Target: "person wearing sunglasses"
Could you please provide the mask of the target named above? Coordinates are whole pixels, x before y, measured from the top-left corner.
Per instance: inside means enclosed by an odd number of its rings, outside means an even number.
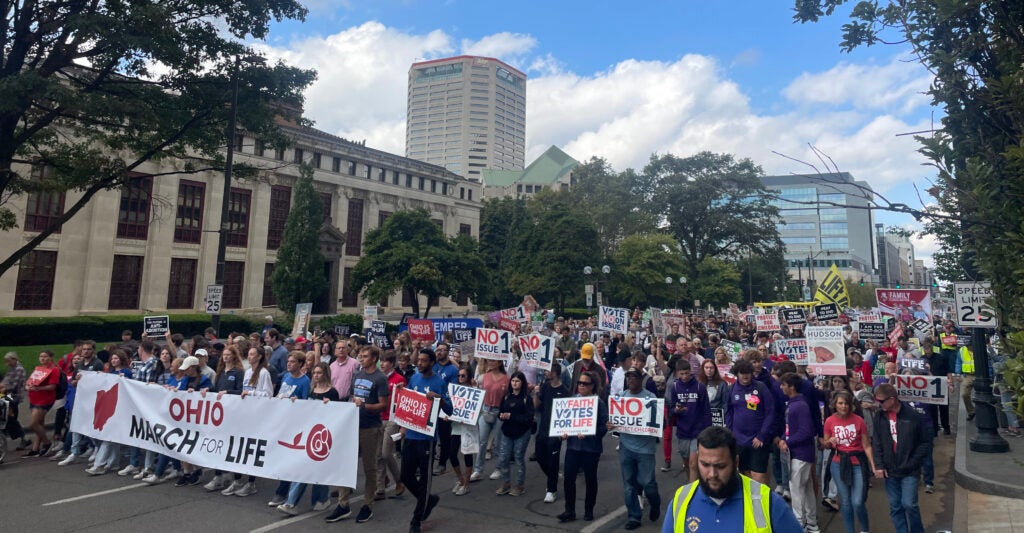
[[[591,522],[594,518],[594,508],[596,504],[598,486],[597,471],[600,456],[603,451],[602,440],[608,430],[608,410],[607,401],[597,400],[598,412],[596,427],[596,434],[588,436],[562,437],[567,443],[564,473],[565,511],[558,516],[559,521],[563,523],[576,520],[576,480],[579,470],[583,471],[586,485],[584,507],[584,520]],[[580,397],[591,396],[600,396],[601,386],[597,372],[586,371],[578,376],[576,395]]]
[[[918,486],[922,467],[932,447],[932,435],[919,413],[898,399],[896,390],[892,384],[884,383],[875,388],[874,399],[879,408],[873,420],[872,446],[875,460],[874,473],[876,478],[885,480],[891,519],[898,533],[924,531],[918,500]]]

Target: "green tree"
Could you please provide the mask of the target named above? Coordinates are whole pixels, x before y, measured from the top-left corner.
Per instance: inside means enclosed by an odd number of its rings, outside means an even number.
[[[423,209],[398,212],[389,217],[383,224],[367,233],[364,243],[364,254],[352,271],[353,290],[362,293],[369,301],[378,301],[400,290],[413,300],[412,312],[420,317],[419,295],[426,295],[429,303],[421,316],[427,317],[431,307],[430,300],[443,296],[455,299],[461,293],[468,293],[473,297],[485,278],[485,267],[474,240],[463,236],[452,238],[446,237],[439,226],[432,221],[429,212]]]
[[[647,199],[651,209],[668,224],[666,230],[679,241],[689,278],[696,279],[701,264],[707,259],[738,260],[750,254],[766,255],[782,246],[775,223],[779,212],[764,195],[767,191],[759,179],[762,169],[747,158],[737,161],[731,155],[702,152],[693,156],[682,158],[669,154],[659,156],[654,154],[642,173],[649,195]]]
[[[599,248],[598,234],[591,220],[573,207],[573,197],[567,192],[541,191],[526,203],[526,218],[516,232],[512,235],[502,274],[509,290],[520,297],[531,293],[541,302],[552,302],[557,311],[562,311],[568,299],[583,294],[583,267],[589,264],[593,265],[602,260]]]
[[[222,168],[232,79],[237,57],[255,55],[242,41],[267,37],[270,19],[303,19],[307,11],[295,0],[248,0],[97,2],[50,2],[28,0],[5,3],[5,33],[0,50],[0,230],[13,230],[18,222],[8,203],[15,197],[32,192],[80,191],[55,221],[0,261],[0,276],[88,204],[97,192],[122,186],[144,162],[177,159],[172,174]],[[315,78],[314,72],[280,65],[238,68],[238,126],[260,137],[281,142],[274,115],[296,118],[291,110],[301,109],[302,92]],[[28,166],[47,169],[46,180],[33,179]]]
[[[480,257],[485,263],[489,279],[479,292],[480,302],[495,308],[502,308],[521,302],[522,295],[517,296],[508,289],[504,276],[505,265],[512,253],[511,244],[513,235],[523,230],[523,226],[526,222],[525,200],[510,198],[494,198],[484,200],[481,210],[480,219],[480,240],[479,245]]]
[[[865,308],[869,309],[877,306],[877,302],[875,290],[877,286],[870,283],[865,283],[862,287],[859,280],[853,280],[847,276],[845,281],[850,298],[850,306],[858,308]]]
[[[689,286],[688,296],[692,299],[699,299],[703,308],[709,305],[719,308],[724,307],[729,303],[736,303],[742,298],[740,272],[734,264],[723,260],[709,257],[705,259],[698,265],[696,274]]]
[[[845,51],[881,43],[898,42],[910,48],[919,62],[935,76],[928,92],[936,105],[943,106],[942,128],[932,136],[918,138],[926,155],[938,171],[935,193],[943,201],[942,211],[958,216],[962,250],[962,269],[966,277],[991,281],[995,307],[1007,340],[1016,338],[1014,333],[1024,328],[1024,286],[1019,281],[1024,274],[1020,259],[1024,252],[1024,84],[1020,83],[1024,68],[1024,3],[983,0],[964,0],[953,2],[922,0],[893,0],[878,2],[858,1],[843,26],[840,48]],[[848,0],[796,0],[794,20],[810,23],[833,13]],[[1019,341],[1009,343],[1014,352],[1024,351],[1024,334]],[[955,232],[955,227],[945,227],[935,234],[941,239]]]
[[[742,293],[742,303],[749,303],[753,301],[776,301],[785,300],[790,301],[802,299],[802,289],[797,281],[791,280],[787,270],[782,248],[771,248],[762,255],[749,256],[734,263],[740,272],[740,286]]]
[[[664,302],[674,304],[680,291],[678,279],[684,271],[678,242],[667,234],[638,234],[629,236],[622,240],[613,258],[615,286],[614,296],[624,304],[630,306],[644,306]],[[671,284],[665,282],[666,277],[674,278]]]
[[[573,176],[576,182],[569,192],[573,200],[572,207],[591,220],[598,234],[599,251],[606,259],[613,256],[624,238],[630,235],[641,233],[649,233],[655,229],[655,215],[644,204],[646,182],[631,168],[617,174],[603,158],[594,157],[589,161],[573,169]]]
[[[304,164],[300,168],[300,176],[294,188],[294,200],[287,218],[274,270],[271,277],[272,289],[277,300],[278,308],[290,315],[294,312],[296,304],[313,301],[321,295],[327,286],[323,267],[325,260],[319,248],[319,232],[324,222],[322,203],[313,186],[313,170],[311,166]]]

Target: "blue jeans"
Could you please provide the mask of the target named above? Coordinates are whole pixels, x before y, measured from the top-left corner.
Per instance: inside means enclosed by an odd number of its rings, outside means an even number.
[[[933,456],[933,447],[927,455],[922,466],[924,483],[927,485],[934,485],[934,480],[935,470]]]
[[[299,503],[308,485],[307,483],[292,482],[289,489],[286,502],[288,505],[295,506]],[[329,491],[327,486],[314,484],[311,493],[311,503],[314,505],[321,502],[327,501],[329,497]]]
[[[924,529],[918,501],[918,486],[919,480],[917,476],[906,476],[904,477],[894,477],[886,478],[885,482],[889,505],[891,518],[897,533],[923,533]]]
[[[852,467],[853,473],[852,485],[848,486],[842,481],[840,468],[840,463],[834,462],[829,466],[839,494],[840,504],[840,510],[847,533],[855,533],[859,531],[869,531],[869,521],[864,499],[864,486],[865,482],[863,468],[857,464]],[[854,517],[861,525],[859,530],[855,528]]]
[[[630,521],[642,522],[642,511],[640,506],[639,497],[641,490],[652,508],[660,508],[661,502],[654,470],[655,464],[655,453],[646,454],[633,452],[620,445],[619,453],[620,465],[623,483],[623,494],[629,522]]]
[[[484,406],[479,416],[478,421],[480,450],[475,459],[474,471],[479,472],[483,472],[486,461],[486,456],[487,442],[489,437],[493,432],[497,443],[500,437],[501,421],[497,419],[498,411],[498,407],[492,407]],[[494,422],[488,423],[486,420],[488,413],[492,413],[495,419]]]
[[[500,435],[500,458],[498,467],[502,474],[503,480],[506,484],[511,482],[510,462],[514,460],[517,468],[514,485],[519,487],[524,486],[526,465],[525,462],[525,453],[532,434],[528,431],[519,437],[514,439],[506,436],[504,434]]]
[[[1000,386],[1000,399],[1005,414],[1007,418],[1008,427],[1013,428],[1019,427],[1019,421],[1014,411],[1015,403],[1015,395],[1011,390],[1006,390],[1006,385],[1002,384]]]
[[[159,455],[157,458],[154,473],[157,477],[163,476],[166,470],[168,465],[170,465],[181,473],[182,469],[181,462],[176,459],[172,459],[164,455]]]

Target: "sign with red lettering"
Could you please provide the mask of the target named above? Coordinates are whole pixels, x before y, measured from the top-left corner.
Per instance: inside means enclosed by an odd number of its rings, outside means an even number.
[[[545,370],[550,370],[554,355],[556,339],[537,333],[531,333],[531,334],[518,337],[518,342],[522,357],[519,362],[527,367]]]
[[[521,305],[514,308],[504,309],[500,310],[500,317],[504,319],[508,319],[515,322],[519,322],[526,321],[528,317],[528,313],[524,307]]]
[[[411,339],[425,341],[433,343],[435,339],[434,325],[432,320],[427,319],[408,319],[407,324]]]
[[[605,306],[600,306],[599,311],[599,328],[602,330],[628,334],[629,330],[628,324],[629,310],[624,308],[617,308]]]
[[[755,316],[756,326],[756,330],[759,332],[767,332],[780,331],[781,329],[778,315],[774,313],[769,313],[767,314],[759,314]]]
[[[808,360],[808,372],[817,375],[846,375],[846,360],[844,346],[843,328],[839,326],[808,326],[806,330],[806,337]]]
[[[288,479],[306,483],[346,486],[355,485],[357,457],[350,444],[358,441],[358,411],[354,404],[345,402],[291,401],[250,396],[243,400],[241,396],[191,393],[153,386],[118,375],[86,371],[78,382],[71,431],[99,440],[114,442],[151,451],[201,467],[273,479]]]
[[[599,396],[590,396],[563,398],[557,398],[553,400],[551,420],[548,434],[552,437],[586,435],[596,435]]]
[[[520,323],[508,318],[501,317],[498,323],[499,328],[510,332],[514,334],[519,332],[520,328]]]
[[[483,399],[485,391],[482,389],[450,383],[448,386],[449,396],[452,402],[453,410],[452,414],[446,417],[448,420],[465,424],[476,427],[479,415],[482,409]]]
[[[391,399],[390,419],[401,427],[433,436],[435,432],[440,402],[436,399],[431,401],[425,394],[404,387],[395,387]]]
[[[894,375],[893,385],[897,390],[899,399],[903,401],[939,405],[948,405],[949,397],[948,378],[944,376],[914,375]]]
[[[487,328],[477,328],[475,336],[475,346],[474,353],[476,357],[487,359],[506,361],[510,359],[512,346],[512,336],[510,331]]]
[[[776,350],[779,354],[784,355],[790,360],[799,365],[806,365],[808,360],[808,349],[806,339],[779,339],[775,341]]]
[[[629,434],[656,437],[661,437],[664,426],[664,413],[665,403],[664,399],[619,396],[609,398],[609,423],[615,427],[614,431],[623,434]]]
[[[880,288],[875,290],[878,307],[881,314],[893,316],[900,320],[908,322],[918,318],[931,322],[932,307],[929,289],[884,289]]]

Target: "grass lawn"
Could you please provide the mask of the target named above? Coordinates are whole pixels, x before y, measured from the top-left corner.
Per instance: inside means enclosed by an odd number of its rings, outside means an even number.
[[[73,344],[51,344],[47,345],[19,346],[0,346],[0,356],[4,355],[12,351],[16,352],[22,365],[28,374],[39,364],[38,357],[40,352],[45,349],[53,351],[55,355],[55,362],[60,360],[64,355],[72,351]],[[7,369],[6,365],[0,364],[0,374],[6,373]],[[107,343],[97,343],[97,349],[99,349]]]

